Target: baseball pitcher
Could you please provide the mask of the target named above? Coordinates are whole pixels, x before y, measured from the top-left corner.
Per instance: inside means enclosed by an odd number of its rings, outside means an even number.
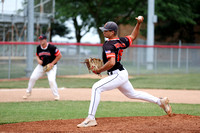
[[[48,78],[49,84],[54,96],[54,100],[58,100],[60,99],[59,95],[56,81],[57,63],[61,58],[62,56],[60,52],[57,48],[57,47],[48,43],[47,42],[47,38],[45,35],[41,35],[39,38],[40,42],[40,45],[37,46],[36,57],[38,64],[34,70],[31,76],[29,81],[27,90],[26,91],[26,95],[22,97],[25,99],[26,99],[30,96],[31,96],[32,89],[35,84],[36,80],[37,80],[41,77],[46,73]]]
[[[92,87],[92,92],[90,104],[89,108],[88,117],[81,123],[76,126],[79,127],[85,127],[96,126],[97,124],[96,119],[95,121],[95,116],[99,102],[100,102],[100,96],[101,92],[108,91],[117,88],[119,89],[119,91],[129,98],[134,99],[138,99],[147,101],[153,103],[157,104],[164,109],[165,112],[170,116],[171,116],[172,112],[171,106],[169,105],[169,101],[167,97],[161,99],[153,96],[145,92],[137,91],[134,89],[128,78],[128,73],[127,71],[120,62],[123,54],[123,50],[129,47],[136,38],[137,37],[139,32],[140,26],[144,19],[142,16],[136,17],[137,23],[131,34],[131,35],[119,38],[117,34],[118,28],[118,27],[116,23],[111,21],[106,23],[104,27],[100,27],[105,37],[109,39],[103,44],[103,50],[102,57],[104,64],[103,66],[92,71],[94,72],[92,73],[99,74],[104,71],[107,71],[108,77],[106,77],[102,79],[95,83]]]

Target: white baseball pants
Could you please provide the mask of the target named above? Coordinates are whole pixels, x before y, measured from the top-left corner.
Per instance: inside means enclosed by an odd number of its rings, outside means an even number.
[[[134,89],[128,78],[128,74],[127,70],[122,70],[115,74],[109,76],[100,80],[93,85],[92,90],[92,94],[90,103],[89,112],[88,113],[90,118],[93,116],[92,120],[93,118],[94,120],[96,112],[98,105],[100,101],[100,96],[101,92],[112,90],[116,88],[118,88],[123,94],[129,98],[134,99],[138,99],[143,100],[160,105],[160,99],[149,94],[145,92],[139,91],[134,90]]]
[[[27,91],[27,92],[31,92],[33,87],[34,87],[35,83],[39,78],[43,76],[45,72],[43,70],[43,66],[39,64],[38,64],[34,70],[29,80]],[[48,78],[49,84],[54,96],[59,97],[57,83],[56,84],[56,79],[57,65],[53,65],[55,66],[48,72],[46,72]]]

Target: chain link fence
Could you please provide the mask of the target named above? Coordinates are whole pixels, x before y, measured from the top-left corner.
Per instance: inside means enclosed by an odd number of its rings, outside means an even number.
[[[123,66],[127,69],[130,75],[149,74],[165,74],[186,73],[200,73],[200,46],[181,46],[183,47],[164,45],[157,45],[153,47],[148,47],[144,45],[134,45],[130,47],[123,52],[122,62]],[[88,71],[85,65],[82,63],[86,57],[87,58],[92,57],[101,58],[102,52],[102,47],[99,45],[88,44],[83,46],[79,44],[76,45],[72,44],[62,44],[62,45],[54,43],[58,47],[61,52],[63,57],[61,59],[58,63],[58,68],[57,75],[77,75],[88,74]],[[25,44],[10,45],[1,43],[0,48],[0,63],[1,67],[0,72],[0,79],[9,78],[7,79],[13,78],[17,78],[26,77],[26,48],[27,48]],[[147,55],[147,49],[153,49],[151,55]],[[152,56],[153,58],[152,62],[147,62],[148,56]],[[33,71],[37,63],[36,58],[34,57],[34,61]],[[33,50],[35,54],[37,45],[32,45],[34,46]],[[152,67],[150,68],[148,67],[149,63]]]

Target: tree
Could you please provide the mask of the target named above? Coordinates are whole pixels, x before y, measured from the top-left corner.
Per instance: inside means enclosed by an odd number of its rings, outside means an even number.
[[[73,22],[73,23],[75,30],[75,34],[77,42],[80,42],[81,38],[88,32],[89,32],[91,26],[90,25],[91,21],[89,20],[92,18],[90,18],[86,8],[83,4],[83,3],[85,3],[80,0],[58,0],[60,1],[56,1],[56,19],[57,19],[63,23],[66,21],[71,19]],[[82,21],[80,25],[78,19],[79,17]]]
[[[102,44],[104,41],[104,37],[102,33],[99,29],[99,27],[103,26],[104,23],[108,21],[114,21],[118,24],[133,24],[137,21],[134,20],[138,13],[144,14],[143,5],[147,3],[146,0],[127,0],[126,2],[119,0],[109,0],[111,1],[103,0],[87,0],[89,1],[77,0],[74,1],[70,0],[58,0],[60,1],[56,1],[56,18],[62,22],[64,22],[67,20],[72,19],[74,24],[76,35],[77,42],[80,42],[80,40],[90,29],[92,27],[96,28],[100,38]],[[79,16],[82,21],[81,25],[80,23],[79,25],[77,19]],[[83,30],[84,28],[85,33],[80,34]]]
[[[200,15],[199,9],[198,9],[200,5],[198,0],[194,1],[186,0],[178,1],[180,0],[167,0],[169,1],[156,0],[155,7],[156,11],[155,11],[158,16],[158,22],[155,27],[155,33],[156,41],[163,41],[178,42],[176,41],[181,40],[184,42],[194,42],[194,27],[197,23],[197,19],[199,20]]]
[[[74,25],[75,29],[77,42],[80,42],[81,39],[90,29],[92,27],[96,28],[100,38],[102,44],[104,41],[104,37],[102,33],[98,28],[104,25],[108,21],[114,21],[118,24],[128,24],[135,25],[136,22],[135,19],[138,15],[142,15],[147,18],[147,5],[148,0],[126,0],[126,2],[119,0],[89,0],[85,1],[81,0],[60,0],[56,2],[56,13],[57,19],[63,22],[70,19],[73,20]],[[194,27],[200,19],[199,16],[199,9],[200,4],[199,0],[192,1],[188,0],[181,0],[183,1],[175,0],[171,0],[165,1],[159,0],[155,0],[155,13],[158,17],[158,22],[155,26],[155,36],[156,41],[168,41],[167,39],[172,38],[169,41],[176,41],[180,39],[186,42],[192,42],[194,39]],[[80,25],[78,22],[78,18],[83,21]],[[146,28],[141,30],[145,33]],[[147,19],[143,22],[147,24]],[[142,34],[145,36],[147,34]]]
[[[71,32],[70,29],[63,24],[59,22],[55,21],[52,23],[51,24],[51,30],[50,34],[51,32],[50,38],[51,36],[50,40],[52,40],[52,36],[56,35],[68,37],[66,38],[70,39],[73,37],[69,36],[65,36]]]
[[[88,1],[83,3],[86,8],[87,6],[87,9],[90,17],[91,16],[93,18],[92,26],[96,28],[100,38],[102,44],[104,41],[104,37],[102,33],[99,28],[100,27],[108,21],[115,21],[118,25],[121,24],[133,24],[137,21],[135,21],[135,17],[139,14],[144,14],[145,12],[146,11],[142,9],[144,3],[145,5],[146,1],[147,0],[126,0],[126,2],[119,0],[88,0]],[[138,6],[135,6],[136,5]]]

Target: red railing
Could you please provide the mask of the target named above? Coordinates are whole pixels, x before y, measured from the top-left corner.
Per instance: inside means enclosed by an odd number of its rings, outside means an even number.
[[[145,45],[141,45],[133,44],[135,45],[131,45],[130,47],[134,47],[145,48],[174,48],[189,49],[200,49],[200,46],[186,46],[170,45],[156,45],[158,44],[151,46]],[[37,42],[4,42],[0,41],[0,45],[38,45],[41,43]],[[50,42],[51,44],[56,45],[70,45],[85,46],[102,46],[102,44],[98,44],[82,43],[60,43]]]

